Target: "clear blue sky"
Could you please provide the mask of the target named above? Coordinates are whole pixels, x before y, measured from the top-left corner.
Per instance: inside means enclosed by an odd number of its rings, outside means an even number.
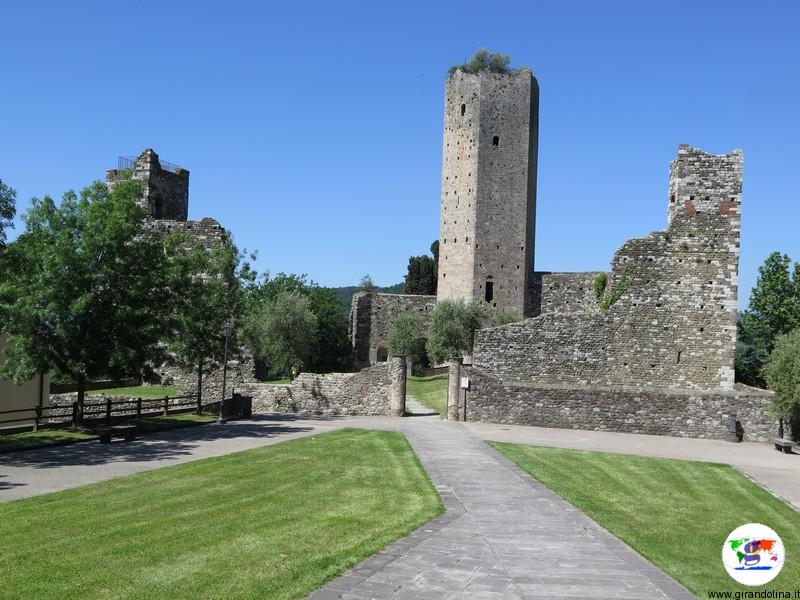
[[[353,285],[367,272],[382,286],[402,280],[409,255],[424,253],[438,232],[444,78],[447,69],[480,47],[511,54],[514,66],[531,66],[541,86],[539,195],[536,249],[537,270],[605,270],[614,251],[626,240],[666,226],[668,164],[682,142],[719,154],[740,147],[745,152],[741,284],[744,300],[755,281],[757,267],[774,248],[800,260],[800,117],[800,5],[795,2],[678,1],[638,2],[344,2],[222,3],[6,2],[0,10],[0,178],[18,190],[22,211],[31,196],[59,195],[103,176],[118,158],[152,146],[162,158],[191,169],[190,218],[214,217],[232,231],[239,246],[259,250],[259,270],[305,273],[323,285]]]

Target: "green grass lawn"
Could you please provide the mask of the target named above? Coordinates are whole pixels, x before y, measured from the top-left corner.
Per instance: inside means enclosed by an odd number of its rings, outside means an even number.
[[[162,399],[166,396],[175,397],[178,391],[177,387],[171,386],[155,386],[143,385],[141,386],[123,387],[89,391],[86,396],[97,396],[101,395],[110,396],[121,396],[140,397],[144,399]]]
[[[446,416],[447,389],[448,381],[448,374],[425,377],[407,376],[407,393],[411,395],[418,401],[425,406],[437,412],[442,416]]]
[[[83,430],[59,429],[45,429],[35,432],[25,432],[3,436],[0,436],[0,452],[22,450],[29,448],[95,439],[97,437],[89,429]],[[136,425],[140,433],[145,433],[162,430],[208,423],[216,420],[216,416],[208,414],[198,415],[191,413],[182,413],[166,415],[155,415],[129,419],[124,423]],[[102,421],[98,421],[96,425],[103,425]],[[113,421],[118,424],[123,421]]]
[[[628,544],[701,598],[706,598],[708,591],[739,591],[746,589],[729,577],[721,562],[722,546],[730,531],[750,521],[766,524],[781,536],[788,557],[780,574],[773,581],[759,589],[800,590],[800,513],[752,482],[728,465],[631,456],[597,452],[557,449],[501,443],[491,444],[532,475]]]
[[[291,379],[287,377],[283,378],[274,378],[268,379],[263,383],[272,384],[291,384]]]
[[[201,460],[34,498],[0,505],[0,570],[5,598],[299,598],[444,511],[440,500],[405,438],[399,433],[347,429],[211,459]]]

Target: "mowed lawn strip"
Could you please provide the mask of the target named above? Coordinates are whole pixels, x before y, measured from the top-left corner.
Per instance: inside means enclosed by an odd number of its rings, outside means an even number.
[[[446,407],[447,395],[448,375],[445,374],[428,377],[407,376],[407,393],[411,395],[424,406],[433,410],[444,416],[447,412]]]
[[[728,465],[634,456],[597,452],[548,448],[493,442],[494,446],[538,480],[607,529],[701,598],[707,598],[709,591],[740,591],[745,588],[729,577],[721,562],[722,546],[730,532],[740,525],[751,522],[767,524],[781,536],[788,557],[780,575],[766,586],[747,588],[752,590],[767,589],[800,590],[800,513],[752,482]]]
[[[405,438],[400,433],[345,429],[216,458],[201,460],[44,496],[0,505],[0,569],[4,596],[46,598],[300,598],[444,511],[440,499]]]

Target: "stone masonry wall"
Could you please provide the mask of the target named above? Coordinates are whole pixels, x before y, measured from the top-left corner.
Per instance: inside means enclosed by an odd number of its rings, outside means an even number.
[[[382,294],[359,292],[353,296],[350,313],[350,337],[353,350],[355,367],[359,368],[385,361],[388,354],[388,344],[387,339],[390,325],[393,318],[402,312],[417,311],[428,320],[436,303],[436,296],[389,294]]]
[[[538,143],[538,85],[528,69],[524,69],[510,74],[481,73],[474,75],[458,71],[447,78],[445,97],[444,131],[438,287],[437,298],[475,298],[496,307],[522,315],[526,313],[528,279],[533,267]]]
[[[153,150],[148,148],[141,153],[133,162],[133,167],[129,169],[118,169],[108,170],[106,178],[107,182],[110,186],[119,181],[133,179],[142,182],[143,193],[141,204],[150,216],[156,219],[186,221],[188,217],[189,191],[189,171],[181,167],[171,165],[169,169],[163,168],[158,156]]]
[[[677,389],[734,390],[733,368],[736,328],[742,156],[740,150],[724,156],[713,156],[682,145],[671,169],[673,179],[680,174],[682,184],[671,183],[670,189],[691,190],[691,184],[704,191],[715,189],[717,194],[700,207],[687,205],[680,211],[674,211],[668,229],[626,242],[614,256],[606,293],[625,280],[630,287],[604,314],[599,309],[575,312],[543,311],[540,316],[501,327],[479,330],[476,335],[473,364],[495,374],[506,383],[518,383],[626,386]],[[704,183],[692,175],[695,170],[705,178],[715,178],[715,183]]]
[[[210,249],[214,244],[225,240],[227,235],[226,230],[215,220],[211,218],[204,218],[198,221],[155,220],[150,218],[144,222],[144,227],[153,231],[160,232],[167,234],[182,234],[187,236],[190,245],[198,244],[206,249]]]
[[[226,387],[226,397],[231,398],[234,391],[241,391],[245,386],[256,382],[254,362],[250,356],[245,356],[240,359],[229,359],[228,363]],[[156,370],[162,384],[177,386],[179,394],[195,394],[197,390],[197,370],[186,372],[171,362],[159,366]],[[223,377],[223,369],[221,364],[215,362],[204,364],[203,389],[203,404],[219,401],[222,397]]]
[[[566,428],[720,439],[731,439],[729,424],[732,417],[744,426],[744,441],[769,441],[776,435],[778,423],[768,412],[773,393],[737,384],[735,390],[724,391],[649,389],[631,387],[563,386],[522,383],[505,383],[495,376],[476,367],[465,367],[462,374],[469,379],[470,386],[466,394],[466,420]]]
[[[537,316],[544,313],[571,312],[581,312],[586,313],[597,312],[598,308],[594,290],[594,281],[602,273],[598,272],[534,272],[529,285],[529,316]]]
[[[261,412],[282,412],[319,415],[389,415],[390,379],[388,363],[382,363],[362,370],[356,373],[333,373],[322,375],[310,373],[301,373],[291,384],[283,385],[256,383],[238,386],[237,391],[253,398],[253,410]]]

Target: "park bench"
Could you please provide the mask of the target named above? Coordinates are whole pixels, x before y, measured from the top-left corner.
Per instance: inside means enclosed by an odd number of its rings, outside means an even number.
[[[102,427],[95,430],[99,438],[100,443],[110,444],[112,437],[123,438],[127,441],[131,441],[135,438],[136,430],[136,425],[114,425],[112,426]]]
[[[792,441],[782,438],[775,438],[774,441],[775,449],[782,452],[787,453],[792,453],[793,449],[795,445]]]

